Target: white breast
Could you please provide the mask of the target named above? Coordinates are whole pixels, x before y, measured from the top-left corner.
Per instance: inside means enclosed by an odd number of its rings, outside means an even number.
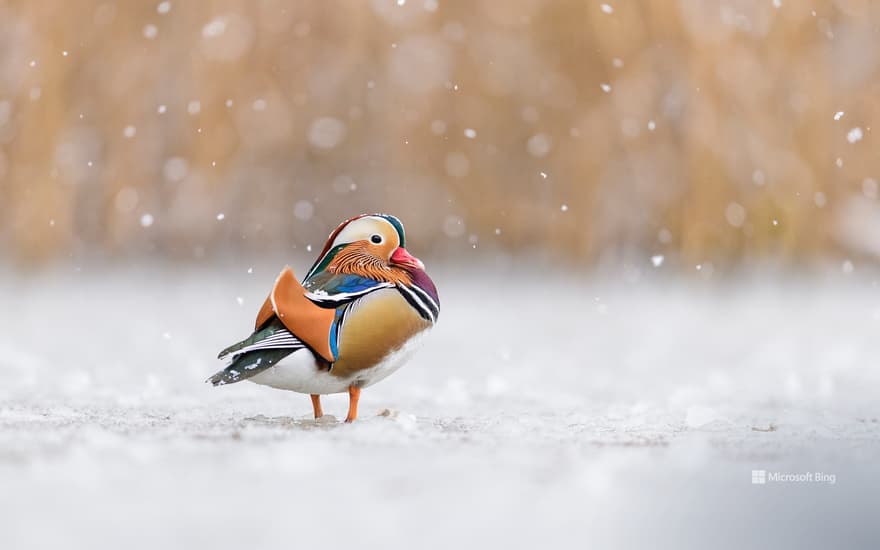
[[[400,368],[410,359],[413,354],[421,345],[428,330],[423,330],[412,337],[401,347],[387,355],[381,362],[373,367],[360,371],[350,378],[348,384],[355,383],[361,387],[368,387],[382,380]]]
[[[373,367],[359,371],[348,377],[341,378],[320,367],[313,353],[307,349],[301,349],[284,358],[275,365],[248,379],[251,382],[275,388],[309,394],[322,394],[345,393],[352,384],[361,387],[368,387],[382,380],[403,366],[421,344],[424,336],[429,331],[425,330],[414,336],[400,348],[387,355],[381,362]]]
[[[310,394],[326,394],[346,392],[348,388],[346,381],[332,375],[325,369],[320,368],[313,353],[308,349],[301,349],[284,358],[275,365],[248,379],[255,383],[281,389]]]

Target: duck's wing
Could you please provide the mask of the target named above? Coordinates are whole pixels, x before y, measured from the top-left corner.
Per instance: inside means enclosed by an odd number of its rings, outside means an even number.
[[[261,329],[256,331],[246,339],[227,348],[220,352],[218,358],[225,361],[228,366],[215,374],[207,380],[215,386],[238,382],[249,378],[265,370],[292,353],[307,347],[303,342],[292,334],[276,317],[269,322]]]
[[[307,297],[307,292],[295,277],[289,265],[279,275],[269,296],[264,303],[256,319],[255,327],[258,331],[276,319],[297,339],[328,363],[334,362],[335,358],[331,345],[331,333],[336,317],[336,311],[318,305]]]
[[[337,357],[337,346],[338,330],[344,320],[343,311],[348,304],[374,291],[394,286],[393,283],[379,281],[352,274],[337,274],[326,271],[315,273],[301,285],[289,267],[285,267],[276,280],[272,290],[258,314],[255,325],[257,330],[267,326],[275,319],[279,320],[290,333],[328,363],[334,363]]]
[[[394,283],[375,280],[355,274],[341,274],[324,271],[313,275],[304,282],[304,288],[306,292],[306,297],[314,303],[325,308],[337,308],[377,290],[393,287]]]

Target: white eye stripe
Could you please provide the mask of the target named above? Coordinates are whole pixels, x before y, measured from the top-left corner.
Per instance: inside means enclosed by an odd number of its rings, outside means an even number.
[[[397,231],[391,223],[382,218],[367,216],[353,221],[340,232],[334,240],[330,248],[334,248],[340,245],[365,240],[371,242],[372,235],[378,235],[382,240],[374,244],[386,243],[390,240],[393,244],[397,237]]]

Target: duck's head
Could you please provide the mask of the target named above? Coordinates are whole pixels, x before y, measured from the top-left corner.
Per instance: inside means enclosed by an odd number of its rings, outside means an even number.
[[[386,214],[363,214],[343,222],[331,233],[321,253],[307,276],[326,269],[342,272],[350,272],[366,276],[375,276],[378,270],[402,270],[410,273],[424,270],[424,264],[405,249],[405,233],[402,223],[394,216]]]

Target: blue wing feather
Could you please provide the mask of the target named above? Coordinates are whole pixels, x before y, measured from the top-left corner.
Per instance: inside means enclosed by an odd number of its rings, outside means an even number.
[[[307,291],[307,297],[317,304],[323,307],[338,307],[375,290],[392,287],[392,283],[379,281],[353,274],[337,274],[324,271],[314,274],[302,284]]]
[[[340,293],[349,293],[360,292],[374,287],[381,282],[351,274],[342,274],[334,277],[327,284],[323,286],[324,290],[331,294]]]

